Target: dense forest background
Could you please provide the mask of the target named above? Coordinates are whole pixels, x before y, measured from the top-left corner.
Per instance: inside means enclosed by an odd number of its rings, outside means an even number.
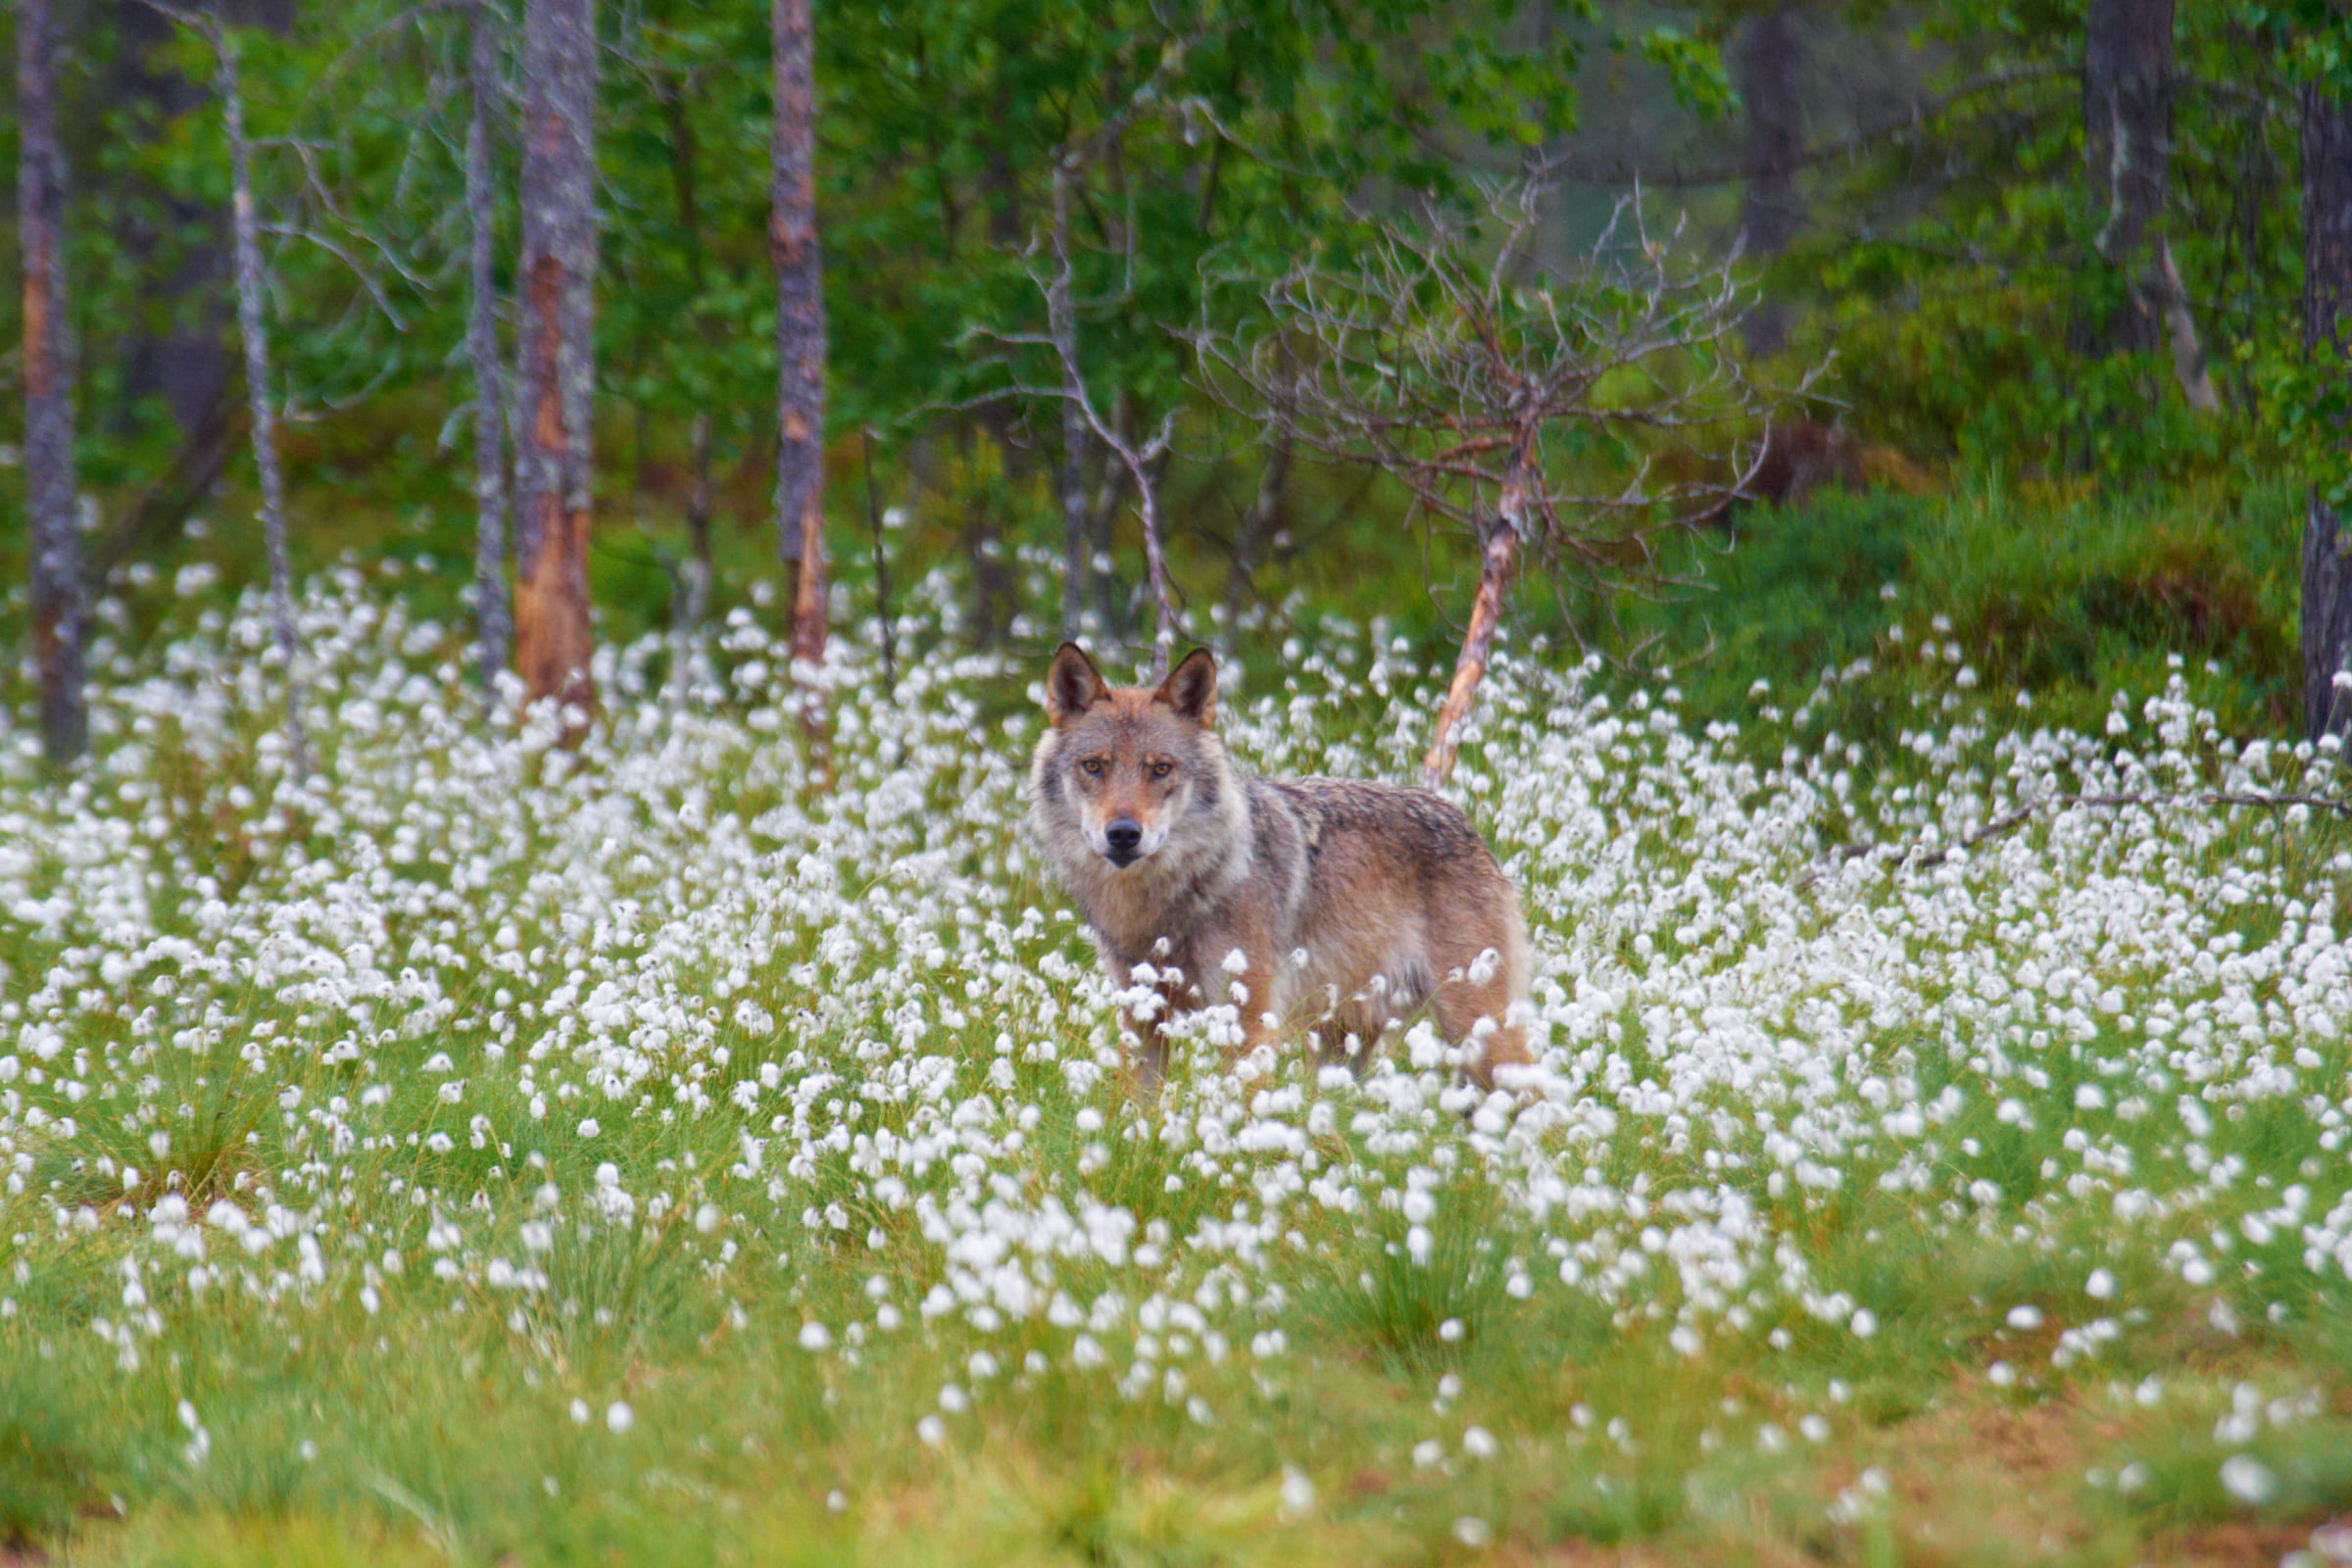
[[[2208,656],[2235,679],[2239,722],[2319,733],[2343,647],[2333,521],[2340,463],[2344,21],[2332,6],[2100,1],[1898,5],[1314,3],[1014,5],[986,0],[830,8],[644,0],[622,5],[53,1],[49,25],[80,569],[122,633],[146,591],[199,561],[242,583],[264,571],[255,426],[276,425],[293,570],[356,551],[484,559],[482,613],[535,569],[534,492],[580,522],[579,585],[607,632],[698,628],[738,606],[788,618],[794,569],[837,617],[881,614],[891,582],[950,567],[964,605],[945,635],[1046,647],[1066,631],[1143,648],[1160,597],[1186,635],[1231,642],[1297,593],[1387,614],[1436,648],[1477,631],[1474,580],[1517,571],[1516,623],[1643,666],[1689,666],[1732,700],[1759,676],[1870,652],[1883,592],[1931,574],[1974,664],[2020,685],[2099,687],[2115,643]],[[1628,344],[1625,288],[1654,263],[1645,304],[1719,277],[1724,289],[1664,351],[1549,407],[1527,561],[1493,559],[1509,466],[1348,438],[1382,426],[1377,383],[1347,420],[1299,412],[1300,378],[1346,370],[1367,311],[1397,340],[1515,332],[1569,299],[1580,326],[1550,334],[1579,375]],[[563,463],[539,480],[537,256],[571,268]],[[1535,371],[1503,353],[1446,386],[1423,436],[1503,410]],[[246,143],[266,363],[241,351],[231,196]],[[29,444],[0,473],[9,577],[24,584],[34,532]],[[11,706],[29,709],[40,595],[11,597]],[[562,104],[533,30],[569,25],[590,36]],[[812,229],[787,233],[793,127],[811,137]],[[0,367],[7,424],[26,416],[34,355],[13,348]],[[586,143],[570,188],[535,162],[555,126]],[[0,303],[0,337],[27,344],[30,274]],[[511,483],[521,560],[482,530]],[[821,256],[821,313],[779,276]],[[1658,399],[1696,414],[1663,443]],[[575,207],[554,253],[529,231]],[[12,114],[8,168],[33,156]],[[793,26],[813,59],[786,76]]]

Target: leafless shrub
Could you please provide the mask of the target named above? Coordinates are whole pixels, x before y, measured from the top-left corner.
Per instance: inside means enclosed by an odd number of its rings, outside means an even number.
[[[1433,785],[1450,773],[1459,721],[1476,696],[1510,581],[1525,561],[1550,579],[1564,602],[1577,587],[1666,592],[1692,581],[1659,551],[1664,538],[1718,513],[1754,477],[1771,408],[1812,383],[1776,393],[1753,385],[1735,350],[1734,331],[1749,302],[1731,260],[1690,264],[1678,251],[1683,226],[1653,234],[1638,198],[1620,203],[1602,236],[1575,268],[1549,272],[1534,257],[1541,187],[1531,182],[1495,194],[1483,228],[1434,209],[1379,226],[1371,242],[1345,263],[1312,254],[1263,287],[1264,312],[1255,329],[1195,334],[1209,393],[1283,439],[1341,463],[1376,466],[1408,487],[1418,520],[1478,544],[1483,565],[1458,662],[1423,769]]]

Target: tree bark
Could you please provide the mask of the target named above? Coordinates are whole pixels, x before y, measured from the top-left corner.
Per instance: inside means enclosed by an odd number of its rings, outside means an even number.
[[[517,392],[525,417],[517,422],[515,464],[517,572],[515,587],[515,656],[527,702],[556,697],[565,706],[593,711],[596,696],[590,669],[593,647],[585,558],[592,511],[593,289],[597,260],[593,152],[597,68],[593,0],[526,0],[524,12],[524,132]]]
[[[1062,448],[1058,483],[1064,529],[1063,636],[1075,642],[1082,634],[1086,583],[1092,551],[1092,529],[1084,477],[1089,431],[1082,406],[1085,391],[1080,377],[1070,235],[1069,168],[1066,154],[1057,157],[1053,177],[1053,234],[1054,270],[1046,287],[1049,326],[1063,368],[1061,417]]]
[[[1803,153],[1804,120],[1800,81],[1804,63],[1804,43],[1795,7],[1785,3],[1753,18],[1742,30],[1737,61],[1745,123],[1745,194],[1741,221],[1746,256],[1765,262],[1783,253],[1803,217],[1794,189],[1794,172]],[[1775,353],[1785,344],[1788,320],[1786,303],[1766,296],[1748,314],[1741,327],[1751,352],[1761,355]]]
[[[1496,520],[1485,543],[1480,582],[1449,689],[1433,728],[1432,741],[1424,760],[1423,787],[1436,790],[1449,778],[1459,748],[1458,728],[1474,703],[1489,662],[1510,578],[1514,574],[1525,530],[1525,514],[1534,479],[1532,467],[1533,432],[1523,433],[1512,466],[1498,496]]]
[[[286,672],[288,737],[296,777],[307,777],[311,764],[306,725],[302,715],[304,693],[296,663],[299,642],[292,605],[281,466],[276,445],[257,216],[250,175],[250,148],[245,129],[235,53],[229,40],[216,23],[209,29],[219,64],[218,83],[231,162],[231,220],[238,320],[243,347],[254,449],[260,485],[275,639]]]
[[[2185,291],[2167,239],[2155,229],[2166,205],[2173,139],[2175,0],[2089,0],[2082,74],[2086,173],[2103,212],[2094,244],[2100,255],[2126,276],[2128,303],[2091,339],[2093,353],[2146,354],[2169,347],[2177,378],[2192,405],[2210,413],[2220,408]]]
[[[145,320],[134,319],[124,338],[122,408],[132,411],[151,398],[160,403],[180,432],[184,450],[193,451],[218,427],[222,409],[231,406],[235,359],[228,340],[233,291],[233,243],[217,206],[131,175],[110,193],[117,239],[140,284]],[[167,61],[175,20],[210,19],[211,24],[253,25],[284,33],[294,24],[295,0],[188,0],[167,12],[137,0],[117,0],[109,9],[119,31],[120,47],[106,91],[124,110],[134,137],[150,149],[172,138],[176,120],[202,110],[205,89]]]
[[[498,44],[487,0],[474,0],[470,24],[468,71],[472,111],[467,133],[466,196],[469,227],[471,295],[467,338],[475,394],[473,416],[476,466],[477,535],[475,586],[479,671],[486,696],[493,690],[497,674],[506,667],[512,634],[506,584],[505,386],[500,365],[494,270],[495,219],[491,181],[490,127],[498,61]]]
[[[88,608],[76,523],[73,362],[69,334],[63,237],[68,172],[56,131],[56,42],[48,0],[20,0],[17,24],[20,146],[19,189],[24,321],[24,468],[30,526],[30,610],[43,745],[50,765],[62,768],[81,757],[87,745],[84,642]]]
[[[2158,345],[2158,322],[2152,314],[2138,307],[2138,275],[2144,263],[2139,251],[2147,230],[2162,213],[2166,198],[2172,131],[2174,0],[2090,0],[2085,33],[2083,99],[2086,170],[2091,188],[2104,209],[2095,243],[2100,254],[2132,278],[2135,299],[2109,325],[2106,348],[2127,353],[2148,352]]]
[[[1139,516],[1145,544],[1148,585],[1152,599],[1154,614],[1153,653],[1151,677],[1154,684],[1164,679],[1169,671],[1173,647],[1178,635],[1178,624],[1166,564],[1157,500],[1159,474],[1152,467],[1157,458],[1165,454],[1166,426],[1162,426],[1158,453],[1148,454],[1135,475]]]
[[[1235,543],[1224,589],[1224,635],[1227,654],[1239,649],[1240,620],[1250,601],[1256,597],[1255,573],[1282,514],[1284,494],[1293,454],[1294,436],[1287,427],[1276,430],[1252,501],[1237,519]]]
[[[771,15],[774,85],[770,246],[778,293],[777,319],[779,454],[776,502],[780,558],[795,566],[792,646],[795,662],[820,663],[827,639],[826,557],[822,527],[825,331],[814,202],[813,70],[810,0],[773,0]]]
[[[708,408],[697,410],[690,427],[691,477],[685,519],[689,553],[682,568],[675,626],[681,691],[694,642],[708,610],[713,580],[710,524],[714,502],[711,465],[713,420]],[[705,307],[706,289],[698,181],[699,146],[688,111],[688,95],[695,88],[691,76],[685,82],[662,81],[658,90],[669,132],[673,188],[697,337],[708,351],[717,351],[718,327]]]
[[[193,446],[223,407],[231,406],[233,358],[227,343],[229,249],[217,206],[165,190],[133,175],[116,205],[116,241],[137,276],[146,320],[133,323],[123,347],[122,410],[136,411],[153,399],[169,414],[185,446]],[[172,21],[137,0],[121,0],[115,9],[121,46],[109,85],[141,145],[152,147],[172,136],[173,122],[202,108],[202,88],[166,60],[175,34]],[[219,7],[197,0],[186,9],[201,14]]]
[[[2301,107],[2305,285],[2303,299],[2304,348],[2323,373],[2339,381],[2352,372],[2347,356],[2347,328],[2352,326],[2352,108],[2315,85],[2304,88]],[[2313,741],[2329,732],[2352,741],[2352,689],[2340,684],[2352,678],[2352,565],[2340,517],[2316,485],[2309,491],[2302,556],[2302,650],[2306,734]]]

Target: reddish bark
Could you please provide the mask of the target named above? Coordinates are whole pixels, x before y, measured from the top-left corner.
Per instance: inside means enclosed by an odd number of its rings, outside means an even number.
[[[596,250],[592,132],[597,93],[593,0],[529,0],[524,13],[525,84],[521,274],[527,311],[519,335],[518,404],[528,415],[516,430],[515,510],[517,560],[514,612],[515,662],[528,702],[553,697],[588,711],[595,707],[586,551],[591,519],[593,346],[591,339]]]
[[[1532,478],[1532,431],[1522,435],[1520,447],[1497,501],[1497,518],[1485,543],[1480,582],[1455,669],[1433,730],[1432,741],[1424,760],[1423,786],[1435,790],[1449,777],[1459,749],[1458,728],[1474,703],[1489,662],[1510,578],[1516,570]]]

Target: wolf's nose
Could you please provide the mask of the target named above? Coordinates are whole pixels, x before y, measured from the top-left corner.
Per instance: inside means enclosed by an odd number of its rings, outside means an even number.
[[[1135,857],[1140,847],[1143,831],[1140,823],[1133,819],[1121,818],[1109,822],[1105,829],[1105,837],[1111,858],[1123,864]]]

